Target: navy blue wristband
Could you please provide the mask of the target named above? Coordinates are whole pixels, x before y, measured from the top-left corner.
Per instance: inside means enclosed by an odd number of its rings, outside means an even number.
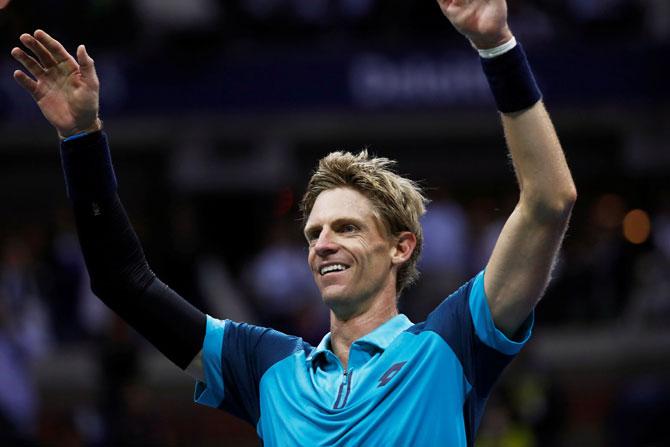
[[[101,199],[113,195],[117,189],[117,180],[113,168],[106,135],[101,131],[97,131],[62,141],[60,148],[62,166],[65,178],[66,191],[69,198],[75,201]]]
[[[499,111],[505,113],[517,112],[531,107],[541,99],[542,95],[528,63],[526,55],[521,44],[517,43],[515,47],[503,54],[492,58],[480,58],[483,69],[496,102]]]

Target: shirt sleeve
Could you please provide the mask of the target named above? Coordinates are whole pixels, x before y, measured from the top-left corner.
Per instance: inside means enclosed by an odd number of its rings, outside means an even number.
[[[225,326],[225,322],[211,317],[208,314],[206,325],[206,333],[203,344],[202,353],[202,359],[204,374],[204,381],[197,380],[194,399],[196,403],[216,408],[223,402],[224,390],[221,365],[222,355],[222,345]]]
[[[484,270],[473,278],[468,301],[470,314],[474,325],[475,333],[478,339],[486,345],[493,349],[507,355],[515,355],[519,353],[522,348],[531,336],[534,319],[534,311],[529,315],[515,335],[514,339],[510,339],[495,326],[488,303],[484,287]]]
[[[488,395],[493,385],[504,369],[520,351],[530,337],[532,329],[534,316],[532,312],[512,340],[495,327],[484,289],[484,271],[482,271],[442,302],[426,319],[426,329],[435,331],[445,340],[459,359],[469,384],[481,395]]]
[[[202,360],[205,380],[196,382],[194,399],[197,403],[224,410],[256,426],[260,415],[260,403],[259,386],[263,374],[274,364],[300,350],[308,349],[301,338],[287,335],[275,330],[258,326],[226,320],[219,320],[207,315],[207,328],[202,350]]]
[[[431,330],[440,335],[457,357],[462,367],[467,395],[463,410],[465,425],[469,440],[473,439],[479,425],[487,399],[495,383],[503,371],[530,338],[534,315],[531,313],[514,338],[510,339],[495,327],[484,289],[484,272],[482,271],[442,302],[427,318],[423,330]]]

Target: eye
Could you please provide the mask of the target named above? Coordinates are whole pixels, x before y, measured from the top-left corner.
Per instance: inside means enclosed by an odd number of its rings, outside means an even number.
[[[315,229],[305,233],[305,236],[308,243],[311,244],[318,239],[320,230]]]
[[[351,224],[345,224],[341,227],[340,231],[343,233],[350,233],[354,232],[358,229],[355,225]]]

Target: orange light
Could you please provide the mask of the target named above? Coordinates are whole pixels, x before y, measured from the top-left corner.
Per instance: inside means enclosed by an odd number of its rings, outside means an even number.
[[[627,213],[623,221],[623,235],[628,241],[634,244],[643,244],[648,238],[651,231],[651,224],[649,216],[646,212],[640,209],[634,209]]]

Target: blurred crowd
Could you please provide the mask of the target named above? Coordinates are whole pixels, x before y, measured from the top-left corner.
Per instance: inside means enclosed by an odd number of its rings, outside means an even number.
[[[42,0],[38,3],[15,1],[1,20],[0,34],[13,39],[21,32],[38,27],[57,30],[60,38],[70,43],[84,41],[97,48],[110,48],[125,52],[144,47],[160,47],[171,50],[201,47],[251,49],[254,44],[271,45],[350,45],[359,42],[385,44],[392,42],[399,44],[413,40],[458,38],[448,27],[434,1],[408,2],[386,2],[379,0],[192,0],[187,2],[178,0],[76,0],[65,2],[54,0]],[[512,28],[525,40],[571,40],[587,38],[591,40],[646,40],[667,41],[670,36],[670,5],[664,0],[510,0],[508,4],[512,15]]]
[[[79,443],[57,445],[147,445],[151,442],[137,433],[161,433],[137,426],[148,422],[133,412],[140,377],[139,356],[149,348],[93,296],[68,209],[57,209],[48,221],[27,222],[0,235],[0,438],[4,445],[33,445],[29,441],[54,434],[45,430],[35,378],[35,368],[58,351],[84,345],[87,353],[100,363],[98,410],[93,413],[99,429],[80,434]],[[660,190],[648,210],[631,210],[623,197],[613,194],[586,197],[578,207],[550,288],[537,314],[539,327],[615,326],[626,332],[665,330],[670,314],[670,195]],[[315,345],[328,329],[328,317],[306,264],[306,249],[295,214],[290,212],[266,223],[259,250],[241,254],[242,266],[230,266],[221,255],[205,249],[210,243],[199,239],[199,221],[208,218],[187,202],[170,208],[171,221],[163,253],[147,253],[160,277],[197,306],[212,315],[265,325],[302,336]],[[423,220],[426,244],[420,265],[422,279],[405,293],[400,308],[415,321],[421,321],[440,300],[484,266],[505,220],[516,200],[512,196],[502,202],[481,196],[467,201],[436,192]],[[566,409],[544,400],[561,398],[546,374],[529,367],[505,389],[515,399],[493,398],[481,446],[515,446],[552,445],[545,441],[562,428]],[[541,409],[532,411],[523,399],[543,400]],[[513,439],[506,444],[495,434],[504,428]],[[652,402],[665,395],[649,392]],[[547,423],[546,433],[535,427]],[[630,223],[637,213],[643,217]],[[513,441],[518,436],[532,438]]]

